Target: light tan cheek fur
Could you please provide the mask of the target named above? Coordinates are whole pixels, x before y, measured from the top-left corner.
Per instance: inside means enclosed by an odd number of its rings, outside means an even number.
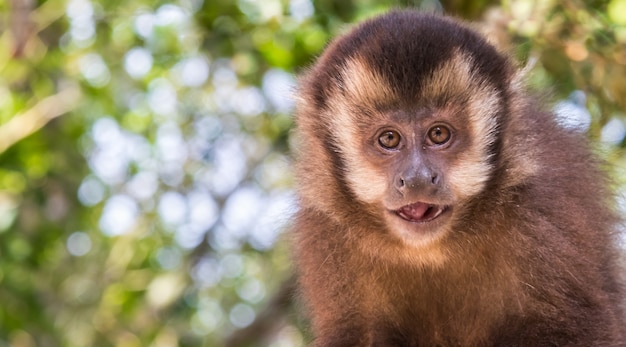
[[[450,167],[448,175],[449,183],[459,199],[463,199],[478,194],[484,187],[491,171],[492,167],[489,163],[488,148],[494,142],[496,137],[495,130],[496,130],[495,115],[490,113],[497,108],[498,97],[494,93],[486,90],[482,90],[472,96],[470,100],[468,110],[471,119],[470,124],[471,124],[469,137],[472,141],[467,151],[463,153],[454,166]]]
[[[363,154],[362,146],[363,142],[355,118],[360,116],[357,111],[351,109],[350,105],[368,105],[372,106],[382,102],[388,102],[396,97],[393,91],[382,77],[367,68],[366,64],[357,58],[348,61],[342,73],[344,77],[344,88],[345,95],[339,96],[329,102],[332,128],[339,140],[338,145],[345,163],[347,174],[346,178],[353,191],[360,200],[367,203],[377,203],[383,199],[387,190],[388,183],[386,177],[382,172],[383,168],[379,168],[372,165]]]
[[[344,103],[332,102],[333,107],[329,111],[334,114],[331,124],[336,133],[335,136],[339,138],[338,145],[345,163],[347,173],[346,178],[353,191],[360,200],[367,203],[375,203],[382,200],[387,189],[387,181],[385,176],[380,174],[380,168],[375,167],[363,156],[363,152],[361,148],[361,139],[355,126],[356,123],[352,120],[352,112]]]
[[[454,57],[433,73],[425,84],[429,88],[424,88],[421,97],[427,100],[436,98],[441,95],[451,94],[456,95],[471,95],[468,101],[467,113],[469,118],[471,143],[466,151],[462,153],[455,166],[448,168],[448,183],[458,199],[463,199],[479,193],[484,187],[492,168],[489,163],[488,148],[496,140],[496,118],[492,111],[498,108],[498,95],[489,85],[471,73],[472,58],[457,52]]]

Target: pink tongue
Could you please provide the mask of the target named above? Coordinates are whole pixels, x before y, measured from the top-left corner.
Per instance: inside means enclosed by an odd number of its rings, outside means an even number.
[[[398,211],[401,214],[410,219],[415,220],[421,220],[424,216],[427,211],[430,207],[430,205],[425,203],[418,202],[413,204],[405,206]]]

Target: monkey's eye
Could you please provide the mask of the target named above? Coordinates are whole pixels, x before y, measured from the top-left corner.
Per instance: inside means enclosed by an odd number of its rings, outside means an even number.
[[[400,143],[400,136],[398,132],[391,130],[389,130],[384,132],[379,136],[378,141],[378,142],[383,148],[388,149],[394,149],[398,147]]]
[[[436,145],[440,145],[445,143],[450,139],[451,135],[451,134],[450,130],[446,127],[441,125],[438,125],[433,127],[428,130],[428,137],[431,142]]]

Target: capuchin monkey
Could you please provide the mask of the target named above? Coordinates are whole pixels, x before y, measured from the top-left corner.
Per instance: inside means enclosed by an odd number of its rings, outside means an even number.
[[[294,253],[302,300],[309,313],[314,346],[626,346],[624,298],[615,243],[620,222],[605,175],[582,133],[559,126],[553,115],[540,109],[524,90],[514,64],[479,35],[455,19],[411,11],[395,11],[367,21],[330,44],[320,58],[300,79],[296,116],[296,174],[300,208],[295,220]]]

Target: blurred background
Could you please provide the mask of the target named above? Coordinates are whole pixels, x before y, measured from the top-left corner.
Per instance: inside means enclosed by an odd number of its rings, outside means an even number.
[[[609,163],[621,209],[626,185],[626,0],[381,1],[367,0],[8,0],[0,2],[0,347],[113,346],[123,347],[226,346],[304,346],[308,340],[304,321],[293,298],[287,230],[296,207],[290,165],[290,132],[297,74],[312,63],[329,39],[349,28],[351,24],[394,7],[416,7],[444,12],[474,21],[502,49],[528,68],[528,84],[564,119],[564,124],[585,131]]]

